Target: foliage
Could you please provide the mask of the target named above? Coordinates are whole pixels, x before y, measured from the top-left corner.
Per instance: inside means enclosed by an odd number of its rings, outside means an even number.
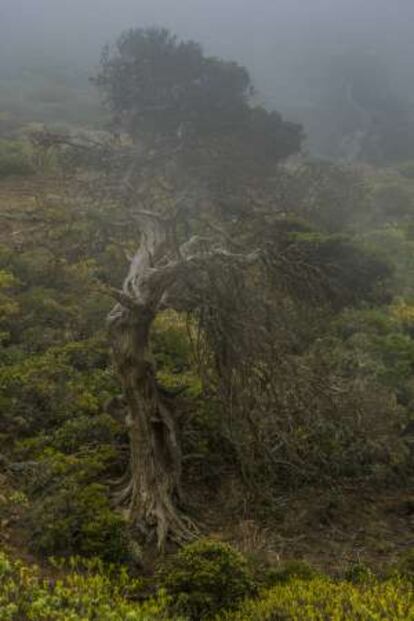
[[[279,584],[285,584],[295,580],[313,580],[318,578],[319,574],[310,564],[305,561],[297,560],[291,560],[283,563],[278,566],[271,567],[265,572],[264,581],[265,585],[268,587]]]
[[[106,93],[112,110],[116,115],[125,114],[132,116],[131,123],[134,130],[142,129],[141,118],[150,119],[154,129],[160,124],[161,129],[175,132],[183,121],[192,120],[197,125],[205,124],[212,110],[218,111],[228,120],[236,113],[247,97],[250,86],[247,71],[235,64],[221,62],[215,59],[204,59],[200,47],[193,42],[180,42],[166,30],[128,30],[117,40],[115,56],[111,57],[109,48],[105,48],[102,60],[102,71],[96,82]],[[213,113],[213,119],[217,116]]]
[[[273,318],[272,329],[264,344],[259,317],[265,307],[262,296],[256,300],[249,294],[255,312],[254,319],[242,315],[225,325],[223,331],[231,337],[231,343],[226,353],[232,364],[231,418],[225,417],[228,393],[222,387],[223,402],[217,404],[223,413],[221,423],[225,440],[230,440],[244,482],[255,496],[256,501],[266,499],[266,507],[272,506],[274,490],[286,486],[301,486],[308,483],[357,477],[386,477],[408,466],[408,454],[399,435],[408,414],[397,404],[396,385],[387,381],[396,363],[409,373],[405,347],[397,350],[385,373],[370,372],[362,339],[358,348],[352,349],[344,337],[335,334],[335,324],[329,314],[322,330],[319,317],[315,321],[316,338],[312,338],[312,317],[307,306],[306,316],[295,315],[295,335],[289,332],[289,323],[297,310],[293,304],[270,306],[269,315]],[[372,351],[373,368],[378,363],[379,353]],[[230,453],[223,439],[223,462]],[[219,331],[217,337],[223,342],[223,332]],[[235,331],[242,325],[242,333]]]
[[[6,621],[15,621],[22,619],[29,621],[91,621],[98,618],[102,621],[185,621],[188,617],[178,616],[171,612],[171,599],[161,590],[156,597],[142,601],[144,586],[142,580],[131,577],[125,569],[118,566],[106,566],[94,558],[88,561],[72,558],[65,563],[52,561],[59,573],[59,578],[49,578],[34,565],[30,566],[0,553],[0,617]],[[216,616],[217,621],[273,621],[277,619],[293,621],[313,621],[355,619],[370,621],[374,618],[408,621],[414,617],[414,604],[410,583],[396,577],[383,582],[374,579],[363,583],[338,582],[327,578],[319,577],[310,581],[295,578],[261,593],[260,597],[244,602],[238,610],[223,611]]]
[[[195,336],[196,328],[193,322],[183,314],[176,313],[171,310],[160,314],[155,321],[151,335],[152,351],[157,364],[157,375],[162,385],[167,389],[182,391],[187,395],[194,398],[200,395],[202,390],[200,378],[195,367],[194,354],[192,340]]]
[[[195,620],[206,618],[211,618],[220,610],[236,607],[240,601],[253,593],[255,589],[254,583],[246,561],[242,556],[228,545],[223,543],[211,540],[201,540],[183,547],[177,554],[167,562],[160,572],[160,584],[171,598],[173,610]]]
[[[411,589],[408,583],[398,580],[384,582],[376,581],[356,585],[345,582],[336,582],[326,578],[317,578],[311,581],[295,579],[286,584],[275,587],[261,595],[260,599],[247,602],[237,612],[222,614],[219,621],[322,621],[326,619],[333,621],[341,621],[347,619],[358,619],[362,621],[370,621],[375,618],[403,621],[414,618],[414,603]]]
[[[114,382],[111,372],[102,366],[106,361],[106,356],[99,343],[89,341],[50,349],[45,352],[11,361],[2,367],[0,373],[0,384],[2,388],[3,418],[5,429],[14,430],[15,440],[19,433],[28,434],[42,431],[46,426],[51,430],[59,424],[64,424],[68,419],[83,415],[98,415],[102,410],[104,403],[114,392]],[[19,399],[14,398],[18,392]]]
[[[365,564],[361,562],[359,562],[350,566],[347,570],[345,574],[345,579],[351,582],[356,583],[363,583],[374,579],[374,575],[371,569]]]
[[[277,112],[268,113],[264,108],[249,106],[249,97],[253,91],[247,70],[235,63],[204,56],[200,46],[192,41],[182,42],[165,29],[132,29],[124,32],[117,41],[113,49],[106,47],[101,58],[101,70],[95,81],[102,91],[113,116],[115,125],[140,138],[161,136],[185,143],[201,138],[207,138],[213,146],[212,139],[218,138],[222,141],[231,136],[240,138],[238,146],[260,158],[261,163],[280,160],[299,150],[302,138],[301,128],[295,124],[284,122]]]
[[[105,487],[97,483],[81,486],[73,479],[66,478],[61,483],[59,487],[54,493],[42,498],[31,510],[27,524],[30,535],[30,545],[33,550],[46,556],[53,555],[66,556],[76,554],[87,556],[98,557],[111,562],[120,562],[128,558],[127,547],[127,540],[125,524],[121,516],[113,512],[109,505]]]
[[[77,219],[66,204],[64,208],[45,201],[38,204],[36,232],[26,235],[23,226],[21,247],[16,253],[6,246],[1,247],[0,316],[3,344],[0,353],[2,365],[0,372],[2,429],[10,440],[4,448],[11,458],[19,460],[18,485],[28,493],[28,502],[21,514],[30,548],[42,554],[80,554],[114,560],[126,559],[127,553],[126,531],[123,519],[110,508],[107,487],[96,481],[112,472],[118,458],[116,447],[123,433],[116,421],[104,412],[105,404],[115,393],[116,385],[109,363],[105,334],[97,327],[103,320],[108,304],[107,296],[94,290],[96,269],[104,269],[105,260],[114,265],[110,241],[106,236],[106,222],[101,219],[98,230],[92,213]],[[23,223],[32,216],[27,211],[19,216]],[[41,248],[37,247],[37,235],[43,240]],[[92,251],[92,236],[96,245]]]
[[[414,268],[414,245],[409,226],[403,226],[394,224],[378,228],[374,228],[369,231],[362,233],[360,241],[363,246],[371,250],[375,248],[380,254],[394,269],[393,288],[393,292],[397,295],[409,299],[413,296]]]
[[[16,621],[23,619],[30,621],[92,621],[96,619],[103,621],[167,621],[171,618],[167,613],[168,599],[162,594],[139,605],[136,600],[142,589],[142,582],[129,576],[125,568],[116,567],[110,568],[93,559],[81,562],[75,558],[69,559],[67,565],[56,564],[61,575],[58,579],[45,578],[36,566],[28,566],[19,561],[10,560],[4,553],[0,553],[0,616],[5,621]]]
[[[350,310],[344,313],[338,320],[336,324],[338,331],[341,335],[349,357],[348,365],[352,365],[351,358],[355,359],[353,364],[364,370],[365,377],[371,376],[382,384],[393,388],[400,405],[409,406],[414,398],[412,391],[411,380],[414,367],[414,355],[413,342],[410,330],[410,306],[400,303],[390,308],[389,312],[377,310]]]

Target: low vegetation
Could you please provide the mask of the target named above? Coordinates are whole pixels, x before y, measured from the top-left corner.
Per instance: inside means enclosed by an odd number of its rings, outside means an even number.
[[[275,587],[265,594],[260,601],[249,601],[239,611],[222,616],[223,621],[272,621],[276,619],[292,621],[301,621],[305,619],[311,621],[322,621],[326,619],[334,621],[344,621],[348,619],[358,619],[362,621],[369,621],[373,619],[392,619],[396,621],[402,621],[412,619],[414,614],[412,592],[409,584],[396,580],[384,583],[373,580],[365,584],[356,585],[344,582],[335,582],[322,577],[311,581],[294,580],[287,585]]]
[[[160,582],[161,588],[151,598],[144,580],[130,576],[125,568],[103,565],[100,561],[72,558],[63,563],[52,560],[52,565],[58,573],[57,577],[51,578],[41,572],[38,567],[11,560],[4,553],[0,554],[0,607],[4,621],[39,621],[43,619],[49,621],[92,621],[98,618],[103,621],[186,621],[206,619],[218,621],[272,621],[279,619],[290,621],[332,621],[386,619],[397,621],[409,621],[414,618],[414,600],[411,582],[395,573],[390,579],[380,580],[371,573],[356,581],[330,579],[316,573],[296,576],[294,571],[288,578],[286,570],[280,583],[253,596],[254,586],[252,578],[247,575],[246,562],[237,552],[222,544],[206,541],[184,548],[170,563]]]

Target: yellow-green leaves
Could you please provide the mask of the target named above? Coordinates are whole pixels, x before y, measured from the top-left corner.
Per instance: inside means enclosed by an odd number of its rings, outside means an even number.
[[[219,617],[220,621],[272,621],[277,620],[298,621],[409,621],[414,619],[414,604],[413,593],[408,583],[398,579],[385,582],[374,580],[358,585],[347,582],[338,582],[325,578],[318,578],[311,581],[294,580],[287,584],[275,587],[256,600],[249,601],[237,612]]]

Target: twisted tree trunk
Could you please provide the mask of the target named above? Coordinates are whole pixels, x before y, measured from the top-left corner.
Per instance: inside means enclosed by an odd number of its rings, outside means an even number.
[[[149,538],[155,533],[159,547],[163,547],[167,537],[182,541],[191,535],[191,523],[175,508],[181,497],[181,452],[177,434],[176,421],[165,398],[158,389],[154,364],[150,349],[150,330],[165,293],[174,280],[174,270],[170,269],[175,249],[169,238],[168,224],[156,218],[148,216],[140,248],[133,259],[122,292],[118,292],[118,303],[111,312],[108,319],[112,341],[114,362],[121,381],[127,408],[126,420],[130,439],[130,474],[127,484],[116,497],[120,503],[127,504],[130,521]]]
[[[157,313],[164,308],[191,308],[204,290],[206,272],[215,267],[212,274],[232,267],[242,269],[257,261],[261,254],[257,251],[246,254],[237,254],[226,251],[215,239],[195,236],[178,248],[175,236],[175,220],[164,219],[152,213],[140,212],[143,221],[141,245],[131,262],[130,269],[122,290],[113,294],[119,301],[108,317],[112,342],[114,360],[122,385],[128,412],[127,423],[130,439],[130,474],[126,486],[119,493],[118,502],[128,503],[130,521],[148,535],[155,531],[159,547],[163,547],[167,537],[179,541],[191,538],[196,530],[192,522],[177,509],[181,496],[181,465],[182,459],[175,418],[165,398],[157,386],[155,365],[150,352],[150,330]]]

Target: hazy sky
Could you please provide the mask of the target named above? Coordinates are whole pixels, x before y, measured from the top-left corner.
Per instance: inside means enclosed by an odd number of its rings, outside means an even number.
[[[92,64],[97,61],[101,47],[105,42],[113,40],[123,29],[133,26],[163,25],[171,29],[183,37],[200,41],[209,53],[235,59],[248,66],[263,98],[281,100],[300,96],[303,75],[312,80],[311,59],[325,58],[344,47],[363,46],[379,50],[389,58],[391,65],[398,58],[398,70],[411,71],[414,49],[414,0],[0,0],[0,61],[3,65],[17,59],[21,62],[30,62],[37,57],[47,57],[52,63],[64,60]]]

